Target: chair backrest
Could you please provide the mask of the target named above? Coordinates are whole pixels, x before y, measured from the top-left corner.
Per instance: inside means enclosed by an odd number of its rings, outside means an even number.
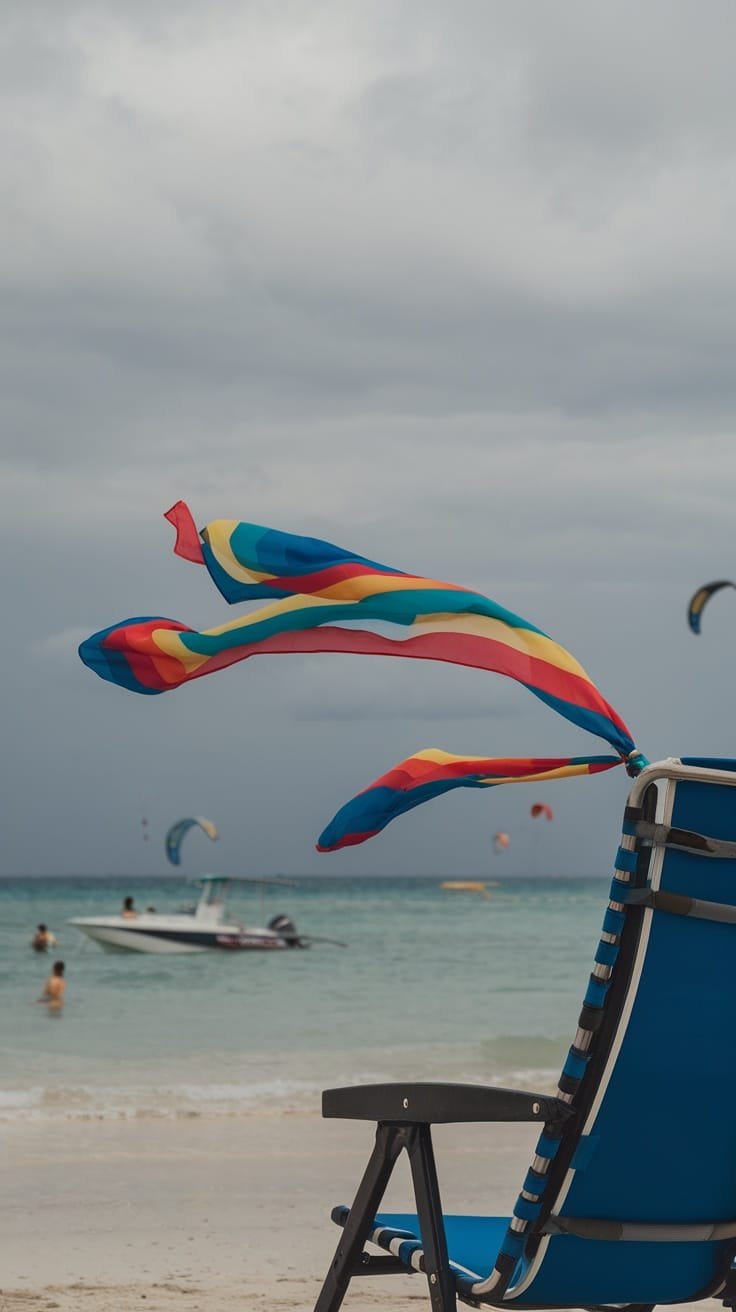
[[[576,1112],[559,1134],[542,1134],[495,1271],[472,1292],[523,1305],[562,1306],[611,1303],[664,1303],[708,1296],[720,1288],[736,1247],[736,761],[685,759],[648,766],[631,789],[601,941],[576,1036],[561,1078],[559,1094]]]

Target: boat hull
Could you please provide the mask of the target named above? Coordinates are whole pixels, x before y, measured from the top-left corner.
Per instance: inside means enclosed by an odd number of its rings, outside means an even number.
[[[266,930],[251,930],[224,926],[208,928],[171,928],[137,925],[126,926],[97,923],[88,920],[76,919],[69,922],[108,952],[140,952],[167,955],[208,951],[281,950],[295,945]]]

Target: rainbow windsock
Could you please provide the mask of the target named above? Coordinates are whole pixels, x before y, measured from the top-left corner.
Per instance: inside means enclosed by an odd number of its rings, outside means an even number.
[[[600,773],[622,764],[619,756],[595,756],[568,758],[490,758],[457,756],[434,748],[420,751],[402,761],[343,806],[322,833],[316,846],[318,851],[325,852],[359,844],[376,835],[397,817],[420,805],[456,788],[486,788],[506,783],[544,781],[577,775]]]
[[[187,559],[203,563],[228,602],[273,597],[273,603],[214,628],[197,631],[169,618],[147,617],[124,620],[89,637],[79,648],[82,660],[103,678],[143,694],[160,693],[255,655],[333,652],[429,659],[497,672],[516,680],[562,716],[607,741],[624,759],[638,756],[629,730],[573,656],[534,625],[470,589],[399,571],[322,541],[228,520],[210,522],[198,535],[188,508],[180,501],[165,515],[177,528],[176,552]],[[388,623],[396,629],[387,635],[380,627]]]

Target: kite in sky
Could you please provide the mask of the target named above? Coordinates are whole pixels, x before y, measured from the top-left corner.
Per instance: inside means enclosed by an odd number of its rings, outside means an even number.
[[[268,599],[268,604],[217,627],[199,631],[171,619],[150,616],[124,620],[92,635],[80,645],[80,658],[102,678],[142,694],[157,694],[256,655],[337,652],[435,660],[496,672],[516,680],[567,720],[607,741],[617,754],[615,758],[568,758],[548,761],[448,757],[443,753],[418,753],[411,763],[435,756],[430,791],[415,792],[416,784],[389,786],[407,796],[402,804],[394,798],[382,823],[376,813],[367,826],[349,829],[345,833],[376,833],[394,816],[433,796],[459,786],[483,786],[519,778],[536,779],[606,769],[623,761],[630,773],[638,773],[645,763],[627,727],[573,656],[538,628],[474,590],[394,569],[326,542],[232,520],[215,520],[198,533],[187,505],[179,501],[165,514],[176,530],[175,552],[186,560],[203,565],[228,604]],[[405,762],[359,796],[388,799],[383,782],[403,770],[410,781],[415,777]],[[363,841],[355,836],[322,843],[322,849]]]
[[[530,807],[530,817],[537,818],[543,816],[549,821],[554,820],[554,814],[553,810],[548,804],[537,802]]]
[[[182,842],[186,834],[194,827],[198,827],[212,840],[216,840],[219,836],[217,828],[212,821],[201,817],[188,817],[175,822],[167,832],[165,840],[165,848],[168,859],[173,865],[179,865],[181,860],[180,851]]]
[[[688,607],[688,622],[691,629],[695,634],[701,634],[701,620],[704,609],[712,596],[717,592],[726,587],[735,588],[736,584],[729,580],[717,580],[701,586],[691,598]]]

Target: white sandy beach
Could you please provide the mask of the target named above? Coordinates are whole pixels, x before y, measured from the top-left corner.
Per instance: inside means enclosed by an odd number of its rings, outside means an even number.
[[[324,1122],[317,1116],[267,1115],[242,1118],[112,1121],[43,1122],[0,1126],[0,1142],[6,1183],[1,1201],[2,1267],[0,1306],[3,1312],[31,1312],[54,1308],[67,1312],[127,1312],[144,1304],[150,1312],[231,1312],[237,1308],[279,1312],[309,1312],[339,1234],[328,1218],[331,1205],[350,1199],[372,1143],[372,1127],[359,1123]],[[537,1132],[532,1126],[450,1127],[435,1130],[445,1209],[509,1212]],[[354,1281],[344,1306],[353,1312],[384,1308],[389,1312],[408,1312],[426,1305],[425,1281],[419,1277]],[[410,1207],[408,1179],[402,1162],[389,1199],[394,1206]]]

